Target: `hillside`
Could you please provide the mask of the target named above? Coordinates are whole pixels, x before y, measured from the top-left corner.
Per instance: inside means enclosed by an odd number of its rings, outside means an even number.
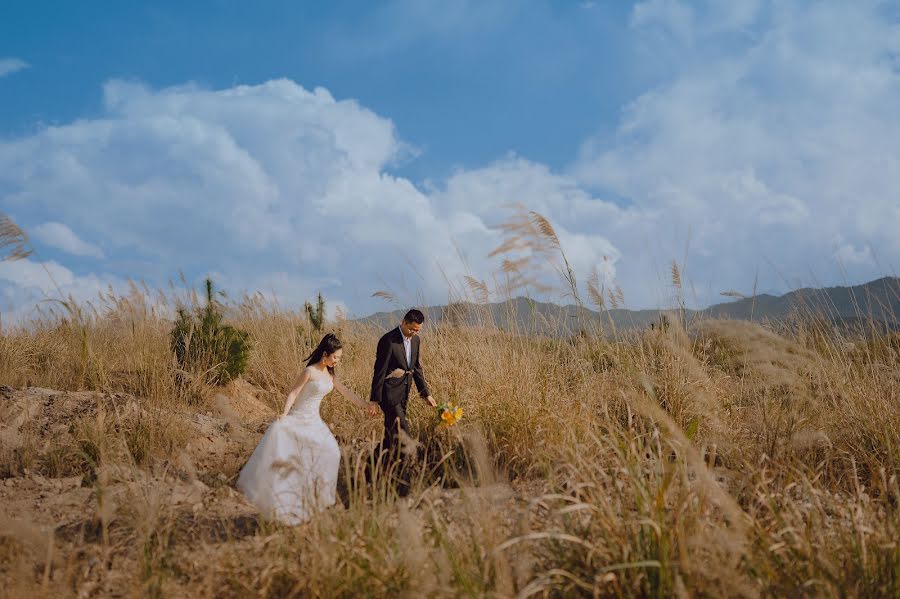
[[[845,287],[804,288],[779,296],[764,294],[713,305],[701,310],[686,310],[686,318],[726,318],[738,320],[783,321],[795,315],[820,315],[839,325],[852,327],[856,322],[883,323],[885,328],[896,329],[900,323],[900,277],[884,277],[861,285]],[[482,305],[466,302],[422,308],[430,322],[470,325],[491,323],[501,329],[541,335],[564,335],[576,333],[594,323],[608,330],[611,322],[618,330],[645,328],[659,321],[661,315],[671,309],[647,310],[612,309],[602,312],[572,305],[562,306],[521,297]],[[403,317],[404,310],[376,313],[357,320],[379,328],[391,327]]]

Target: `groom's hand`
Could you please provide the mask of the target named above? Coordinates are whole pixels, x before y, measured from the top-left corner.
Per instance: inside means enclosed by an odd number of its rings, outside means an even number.
[[[436,408],[437,404],[433,396],[429,395],[426,399],[426,400],[430,405],[431,407]]]

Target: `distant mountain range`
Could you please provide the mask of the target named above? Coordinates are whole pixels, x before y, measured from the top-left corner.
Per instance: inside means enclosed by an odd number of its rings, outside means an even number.
[[[702,310],[685,310],[685,319],[706,318],[719,318],[785,321],[796,316],[819,316],[830,320],[839,326],[850,327],[863,323],[875,322],[887,329],[900,330],[900,277],[886,277],[863,284],[849,287],[804,288],[779,296],[764,294],[716,304]],[[678,309],[652,310],[614,309],[599,311],[573,305],[562,306],[520,297],[497,303],[479,304],[464,302],[422,308],[429,322],[462,325],[491,324],[501,329],[541,335],[564,336],[599,325],[608,331],[614,327],[619,330],[646,328],[659,322],[665,313],[671,313]],[[386,329],[397,324],[406,310],[396,310],[391,312],[381,312],[356,320]]]

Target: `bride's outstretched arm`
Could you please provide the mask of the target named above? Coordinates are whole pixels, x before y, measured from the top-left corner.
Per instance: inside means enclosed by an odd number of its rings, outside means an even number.
[[[302,390],[305,384],[309,381],[310,377],[309,371],[305,368],[299,375],[294,385],[287,396],[282,416],[286,416],[288,414],[296,399]]]
[[[334,380],[334,387],[347,399],[361,408],[365,409],[369,406],[369,402],[365,401],[344,385],[335,377]]]

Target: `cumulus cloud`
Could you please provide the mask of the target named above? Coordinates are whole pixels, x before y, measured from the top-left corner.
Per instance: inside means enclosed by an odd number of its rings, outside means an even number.
[[[900,74],[891,59],[900,49],[900,27],[882,16],[876,2],[811,4],[788,2],[770,10],[764,24],[735,48],[694,34],[694,43],[707,58],[701,68],[687,58],[666,83],[642,95],[627,107],[616,137],[589,139],[571,171],[580,184],[626,198],[637,211],[666,218],[655,226],[661,234],[679,229],[692,246],[691,274],[714,291],[751,280],[757,267],[763,266],[769,285],[781,287],[814,273],[817,279],[839,282],[837,256],[849,267],[847,275],[858,281],[881,274],[865,248],[878,247],[887,269],[900,258],[900,240],[895,233],[900,217],[900,123],[895,106],[900,105]],[[690,13],[695,33],[700,26],[739,29],[755,17],[755,2],[736,3],[746,10],[728,16],[700,8],[691,12],[683,2],[654,0],[635,7],[633,21],[639,32],[652,17],[683,33]],[[683,253],[675,239],[660,249],[675,258]]]
[[[78,275],[68,268],[54,261],[36,261],[31,259],[0,263],[0,314],[4,325],[20,323],[53,310],[59,312],[59,301],[66,301],[73,298],[80,303],[96,302],[99,293],[112,291],[118,293],[124,293],[128,287],[127,281],[119,277],[106,274],[98,275],[93,273]]]
[[[485,265],[474,272],[484,275],[485,268],[496,268],[496,264],[485,264],[487,255],[502,241],[497,227],[510,219],[514,204],[520,204],[531,210],[550,218],[566,254],[576,271],[586,276],[596,267],[602,268],[609,278],[613,277],[621,252],[609,239],[618,236],[638,215],[613,203],[593,197],[581,188],[571,177],[553,172],[546,166],[515,156],[509,156],[484,168],[458,172],[448,179],[445,187],[430,191],[437,217],[445,223],[451,235],[463,250],[465,262],[471,265]]]
[[[833,255],[836,260],[842,265],[849,267],[856,267],[861,265],[870,266],[874,266],[874,258],[871,248],[867,245],[860,248],[844,241],[840,235],[837,235],[834,240],[835,249]]]
[[[514,202],[549,217],[582,283],[596,266],[609,281],[619,281],[631,308],[665,305],[668,265],[687,256],[686,279],[695,284],[696,304],[715,300],[722,289],[747,289],[760,269],[760,289],[784,288],[804,278],[830,284],[879,276],[900,258],[900,240],[893,231],[900,220],[900,118],[900,80],[895,58],[900,52],[898,29],[873,3],[780,4],[776,7],[753,1],[685,4],[676,0],[649,0],[633,8],[633,36],[665,45],[668,68],[664,81],[626,106],[615,136],[588,138],[570,167],[561,172],[514,154],[421,187],[389,171],[407,149],[390,121],[354,101],[336,99],[324,88],[309,90],[287,79],[214,91],[190,85],[159,90],[116,80],[105,85],[103,114],[0,143],[0,202],[39,240],[76,255],[101,257],[106,274],[93,274],[82,264],[67,264],[69,285],[84,292],[134,277],[162,286],[182,269],[194,281],[211,271],[229,291],[259,291],[286,305],[297,305],[322,290],[332,303],[360,315],[386,306],[370,295],[386,287],[405,302],[446,302],[448,286],[467,274],[490,281],[499,264],[486,256],[504,240],[497,226],[508,219]],[[34,262],[23,262],[0,289],[7,301],[22,301],[21,288],[43,293]]]
[[[17,58],[0,58],[0,78],[7,76],[30,67],[30,65],[26,62]]]
[[[409,184],[381,174],[401,147],[390,122],[350,101],[337,101],[324,89],[308,91],[288,80],[218,91],[184,87],[153,91],[130,83],[112,82],[106,85],[104,117],[45,129],[29,137],[0,143],[0,186],[11,190],[3,198],[27,229],[50,216],[119,256],[127,256],[132,271],[119,274],[160,281],[182,269],[189,273],[218,270],[230,277],[223,284],[251,289],[266,282],[264,273],[289,272],[310,287],[317,284],[368,286],[355,269],[340,271],[357,260],[388,271],[397,266],[387,255],[398,248],[399,228],[407,214],[427,222],[426,200]],[[379,247],[363,253],[353,239],[363,230],[379,238]]]
[[[449,280],[457,283],[465,273],[487,279],[498,264],[484,260],[502,237],[493,227],[508,218],[510,211],[497,205],[518,200],[558,218],[559,234],[578,266],[588,266],[608,255],[614,262],[617,250],[591,225],[608,213],[617,214],[615,206],[593,201],[570,180],[514,156],[475,172],[461,172],[428,193],[385,171],[405,148],[390,122],[352,101],[334,99],[324,88],[309,91],[289,80],[215,91],[189,86],[159,90],[117,81],[105,85],[105,114],[0,143],[0,189],[10,189],[2,198],[37,240],[80,256],[114,256],[102,265],[116,277],[143,278],[160,285],[183,270],[195,279],[211,271],[220,273],[219,284],[234,291],[260,291],[284,304],[296,304],[320,291],[358,313],[384,307],[370,294],[387,287],[405,301],[446,301]]]
[[[32,237],[51,247],[57,248],[76,256],[85,256],[103,259],[104,255],[100,248],[93,244],[84,241],[80,238],[66,225],[56,222],[47,222],[34,227],[31,232]]]

